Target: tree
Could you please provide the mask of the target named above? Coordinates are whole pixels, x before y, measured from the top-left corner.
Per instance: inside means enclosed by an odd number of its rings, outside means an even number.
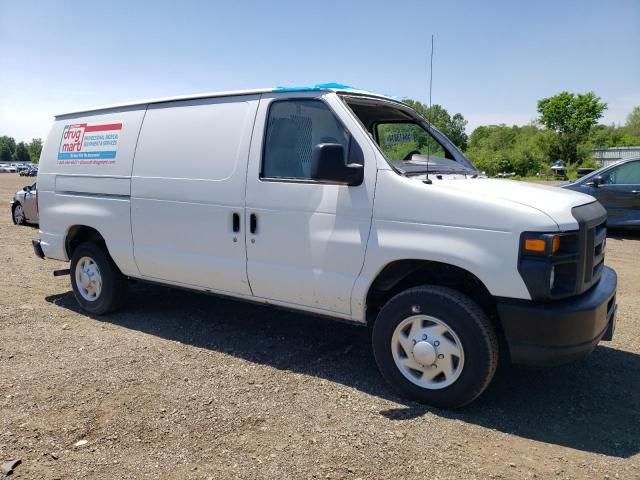
[[[24,142],[19,142],[16,147],[16,149],[13,155],[13,161],[20,163],[27,163],[31,161],[31,159],[27,148]]]
[[[461,113],[457,113],[453,115],[452,120],[447,130],[448,134],[447,135],[453,142],[457,146],[464,151],[467,149],[468,143],[468,136],[466,133],[466,127],[468,123]]]
[[[630,135],[639,139],[640,139],[640,106],[636,106],[628,116],[624,127],[625,131]]]
[[[580,160],[578,145],[586,140],[591,130],[602,116],[608,105],[592,92],[581,94],[576,94],[564,91],[557,95],[539,100],[537,109],[540,116],[540,122],[547,128],[556,132],[558,151],[559,156],[569,164],[576,163]]]
[[[632,136],[626,127],[620,127],[613,125],[598,125],[593,128],[590,134],[588,143],[590,148],[604,148],[640,145],[640,136]]]
[[[482,126],[475,129],[469,138],[469,147],[466,152],[467,155],[479,169],[490,175],[513,172],[521,176],[533,175],[548,168],[550,161],[549,146],[552,140],[553,132],[541,129],[537,125],[533,124],[521,127],[501,125]]]
[[[13,137],[5,136],[0,136],[0,146],[5,145],[8,149],[10,153],[10,157],[11,155],[12,157],[15,152],[16,148],[16,143],[14,138]]]
[[[0,162],[10,162],[12,158],[12,153],[8,145],[4,143],[0,143]]]
[[[403,102],[415,109],[434,126],[450,139],[452,142],[462,150],[466,150],[468,140],[468,136],[465,131],[467,123],[462,114],[456,113],[451,117],[447,110],[438,104],[434,105],[430,108],[418,101],[408,99]]]
[[[38,138],[34,138],[27,146],[28,151],[32,162],[38,164],[40,156],[43,145],[42,139]]]

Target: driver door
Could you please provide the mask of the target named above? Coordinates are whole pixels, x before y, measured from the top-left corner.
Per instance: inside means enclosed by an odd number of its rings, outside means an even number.
[[[23,207],[26,218],[30,221],[37,221],[36,195],[36,182],[31,187],[31,191],[26,191],[24,197],[24,203]]]
[[[246,191],[247,272],[252,294],[263,299],[311,311],[336,313],[348,318],[351,313],[351,292],[364,262],[366,245],[371,223],[376,173],[375,158],[363,131],[336,97],[308,94],[304,96],[271,94],[261,97],[251,146]],[[356,186],[316,181],[310,178],[310,163],[313,147],[320,143],[339,143],[346,147],[356,140],[363,150],[365,171],[363,183]]]
[[[603,181],[599,186],[592,189],[592,194],[600,201],[607,211],[608,217],[608,224],[621,226],[633,224],[640,224],[640,160],[625,163],[611,169],[602,176]]]

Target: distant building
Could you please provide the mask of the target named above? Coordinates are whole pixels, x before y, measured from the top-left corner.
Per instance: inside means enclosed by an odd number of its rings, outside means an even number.
[[[623,159],[640,157],[640,146],[632,146],[628,147],[616,147],[600,149],[596,149],[592,151],[593,157],[599,164],[601,167],[609,165]]]

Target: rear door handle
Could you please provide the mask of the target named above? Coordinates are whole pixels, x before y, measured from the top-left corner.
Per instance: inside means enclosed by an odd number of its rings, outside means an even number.
[[[640,194],[640,190],[632,190],[631,194],[632,193],[637,194]]]
[[[240,230],[240,216],[238,213],[234,212],[232,218],[232,229],[234,233],[238,233]]]
[[[257,218],[256,214],[252,213],[250,216],[250,232],[251,234],[255,234],[257,230]]]

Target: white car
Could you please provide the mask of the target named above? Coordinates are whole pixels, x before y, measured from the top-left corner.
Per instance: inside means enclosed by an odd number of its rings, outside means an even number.
[[[13,222],[18,225],[33,224],[38,224],[37,189],[37,184],[33,183],[32,185],[26,185],[23,189],[16,192],[10,202],[10,206]]]
[[[372,326],[373,351],[381,373],[393,388],[408,397],[440,407],[458,407],[473,401],[490,384],[500,355],[510,355],[514,362],[537,364],[561,363],[589,354],[602,339],[611,340],[615,323],[617,274],[603,264],[606,211],[590,196],[557,188],[484,178],[461,152],[412,108],[394,99],[335,84],[298,88],[282,88],[208,94],[133,103],[57,116],[43,148],[38,179],[41,236],[33,241],[36,255],[70,262],[71,286],[80,306],[92,314],[105,314],[123,306],[128,278],[137,279],[260,302]],[[509,351],[498,352],[498,336],[505,337]]]
[[[17,172],[17,168],[15,166],[9,165],[2,165],[4,166],[0,166],[0,172],[7,173],[15,173]]]

